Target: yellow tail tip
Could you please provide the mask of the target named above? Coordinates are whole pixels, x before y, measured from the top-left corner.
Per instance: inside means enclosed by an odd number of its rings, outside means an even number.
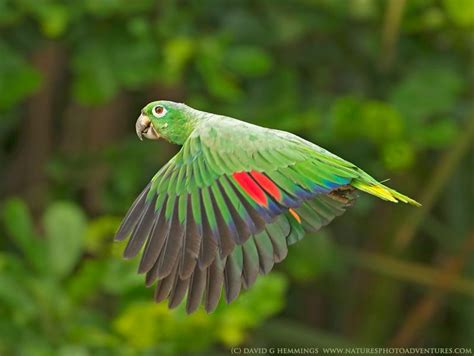
[[[358,181],[351,183],[355,188],[375,196],[381,199],[392,202],[397,203],[400,201],[420,208],[421,204],[420,203],[396,191],[381,184],[370,184]]]

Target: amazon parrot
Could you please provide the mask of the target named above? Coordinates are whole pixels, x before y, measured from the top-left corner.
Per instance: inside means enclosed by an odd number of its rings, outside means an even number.
[[[129,209],[116,234],[115,240],[128,240],[124,253],[125,258],[135,257],[142,249],[138,272],[145,274],[146,285],[150,286],[157,282],[154,297],[157,303],[166,299],[170,308],[176,308],[186,297],[186,312],[193,313],[202,303],[206,312],[213,312],[223,293],[227,304],[237,298],[241,290],[250,288],[260,274],[266,274],[287,256],[288,247],[303,238],[305,233],[317,231],[343,213],[355,200],[357,191],[365,192],[387,201],[407,203],[418,207],[420,203],[380,183],[355,165],[302,138],[287,132],[261,127],[232,118],[196,110],[184,104],[170,101],[154,101],[144,107],[136,123],[136,133],[140,139],[163,139],[182,147],[176,155],[158,171]]]

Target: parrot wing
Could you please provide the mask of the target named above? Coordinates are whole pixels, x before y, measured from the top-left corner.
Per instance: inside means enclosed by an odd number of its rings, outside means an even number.
[[[203,302],[207,311],[212,311],[217,306],[223,286],[227,303],[236,298],[242,287],[247,288],[253,284],[258,274],[270,271],[273,265],[286,257],[287,246],[301,239],[306,231],[315,231],[342,213],[355,197],[350,183],[358,182],[360,190],[377,190],[394,200],[379,183],[352,164],[307,141],[286,132],[267,129],[226,117],[213,116],[195,129],[182,148],[156,175],[132,205],[117,233],[116,240],[122,240],[130,236],[123,255],[128,258],[134,257],[144,247],[139,267],[139,273],[146,273],[147,286],[159,280],[154,297],[158,301],[168,298],[170,307],[178,306],[187,293],[187,312],[193,312]]]

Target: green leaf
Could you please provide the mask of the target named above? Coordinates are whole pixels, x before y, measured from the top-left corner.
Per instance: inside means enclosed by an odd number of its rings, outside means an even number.
[[[95,15],[102,16],[109,16],[115,14],[121,14],[130,15],[134,13],[139,12],[145,11],[151,8],[154,4],[153,0],[137,0],[133,1],[121,0],[85,0],[83,5],[87,11]]]
[[[121,254],[109,259],[105,265],[104,263],[102,274],[103,272],[102,288],[108,293],[116,295],[122,294],[134,288],[143,288],[143,276],[136,273],[138,266],[138,260],[130,261],[123,261]],[[118,247],[118,244],[114,245]]]
[[[415,159],[415,153],[412,145],[405,141],[401,140],[399,141],[389,142],[384,144],[383,148],[382,157],[385,165],[388,169],[393,170],[401,170],[405,169],[409,167],[414,163]]]
[[[247,46],[232,47],[226,54],[226,62],[225,62],[229,69],[237,74],[247,77],[257,77],[268,73],[273,65],[272,57],[265,51],[257,47]]]
[[[302,282],[308,282],[317,278],[330,270],[337,262],[336,253],[333,244],[326,233],[323,231],[313,235],[307,236],[297,244],[292,247],[291,252],[283,263],[284,267],[289,273],[292,279]]]
[[[353,137],[358,131],[359,125],[350,124],[358,121],[362,115],[362,101],[356,97],[348,96],[337,98],[333,104],[330,111],[332,130],[337,137],[348,138]]]
[[[36,271],[42,271],[45,266],[46,257],[42,246],[42,242],[34,232],[32,220],[26,205],[20,198],[12,198],[7,200],[2,210],[2,219],[8,234],[12,237],[13,241],[22,252]]]
[[[223,67],[222,59],[224,54],[223,44],[214,39],[209,39],[209,41],[203,41],[203,45],[197,58],[197,68],[208,90],[213,96],[226,101],[234,101],[239,99],[243,94],[235,77],[235,76]]]
[[[166,303],[157,304],[150,301],[141,301],[137,300],[128,305],[114,321],[113,326],[117,333],[127,340],[127,344],[131,345],[137,349],[148,349],[154,345],[161,345],[161,347],[165,347],[169,354],[181,354],[185,351],[190,352],[204,351],[207,346],[208,348],[215,339],[213,332],[216,327],[214,320],[212,316],[202,311],[197,312],[190,315],[186,315],[183,309],[169,310]]]
[[[55,4],[51,3],[38,7],[37,14],[40,24],[42,32],[47,36],[53,38],[59,37],[61,35],[65,32],[68,24],[71,9],[68,9],[68,7],[62,4]]]
[[[443,4],[447,12],[450,17],[457,25],[469,27],[474,25],[474,2],[471,0],[444,0]]]
[[[384,102],[373,100],[364,100],[348,96],[337,99],[334,103],[331,110],[332,125],[334,133],[342,138],[351,139],[355,139],[359,137],[369,138],[373,143],[382,143],[390,139],[398,138],[403,132],[404,128],[404,124],[398,111],[392,106]]]
[[[160,64],[157,60],[157,45],[150,36],[132,35],[134,25],[133,20],[129,25],[116,31],[105,31],[89,34],[94,37],[89,41],[83,43],[76,49],[73,61],[73,69],[75,76],[73,84],[73,93],[77,100],[85,104],[99,104],[108,101],[122,88],[136,89],[156,79],[160,71]]]
[[[40,73],[28,63],[26,61],[20,54],[16,52],[0,40],[0,51],[1,55],[0,66],[0,109],[4,109],[13,106],[38,89],[40,85],[41,79]]]
[[[11,2],[9,1],[1,0],[0,3],[0,24],[5,25],[12,25],[16,23],[22,16],[23,15],[23,11],[21,10]]]
[[[171,84],[178,83],[181,79],[186,65],[192,56],[195,48],[192,39],[181,37],[171,39],[164,45],[163,54],[164,52],[165,61],[164,65],[167,70],[163,73],[162,78],[166,83]]]
[[[453,143],[457,137],[459,133],[460,129],[456,123],[453,119],[448,117],[448,118],[441,119],[429,124],[429,127],[424,127],[416,132],[413,136],[413,141],[421,147],[426,148],[443,148]]]
[[[25,286],[31,277],[21,264],[21,260],[9,255],[0,253],[0,305],[2,306],[1,311],[5,307],[10,310],[18,322],[23,322],[28,319],[33,318],[38,312],[30,293]]]
[[[364,136],[376,143],[384,143],[386,140],[395,139],[402,135],[404,128],[404,123],[398,111],[394,107],[387,103],[374,100],[369,100],[364,103],[361,111],[360,126],[359,130],[362,130]]]
[[[109,62],[107,54],[107,50],[96,44],[91,44],[76,52],[72,62],[75,78],[73,82],[73,94],[79,102],[87,104],[96,104],[104,102],[112,98],[118,90],[119,85],[115,74]]]
[[[58,351],[57,355],[60,356],[88,356],[91,354],[90,353],[84,345],[72,345],[66,344],[68,345],[61,345],[61,346]]]
[[[274,272],[258,279],[254,286],[240,296],[236,301],[229,305],[225,304],[222,300],[216,312],[217,322],[216,330],[217,336],[222,342],[229,346],[235,346],[241,344],[244,340],[248,330],[260,324],[267,318],[281,310],[285,304],[285,294],[287,287],[287,279],[281,274]]]
[[[456,101],[458,96],[465,84],[464,78],[456,71],[449,67],[431,65],[412,71],[400,82],[395,86],[390,95],[389,101],[395,106],[404,117],[406,122],[411,123],[422,120],[428,119],[430,116],[448,111],[452,108]]]
[[[86,251],[95,255],[102,254],[111,250],[112,246],[113,237],[118,228],[120,224],[120,218],[106,215],[93,220],[89,222],[85,235],[85,247]]]
[[[52,274],[60,278],[69,274],[76,264],[83,250],[84,240],[84,236],[86,225],[86,219],[84,214],[76,205],[66,202],[57,202],[50,206],[47,210],[43,218],[43,222],[47,240],[47,244],[49,256],[49,263]]]
[[[172,310],[168,309],[166,302],[156,304],[148,300],[144,301],[136,300],[125,307],[113,323],[114,328],[128,343],[138,349],[148,349],[154,345],[166,345],[166,349],[171,353],[180,354],[184,352],[192,352],[201,351],[210,346],[216,339],[231,347],[242,343],[248,331],[279,311],[284,305],[284,299],[287,283],[283,275],[276,273],[272,273],[263,278],[259,278],[253,287],[244,293],[232,304],[227,305],[223,299],[213,314],[206,314],[202,308],[192,315],[187,315],[183,303],[176,309]]]
[[[87,260],[81,264],[81,268],[70,278],[67,284],[67,291],[70,299],[77,303],[83,302],[83,301],[95,296],[97,291],[100,289],[105,271],[107,261],[99,260]]]

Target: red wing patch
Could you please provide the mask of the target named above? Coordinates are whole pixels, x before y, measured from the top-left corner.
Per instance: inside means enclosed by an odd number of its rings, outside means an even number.
[[[265,175],[259,172],[255,171],[251,171],[250,174],[261,187],[271,196],[278,201],[280,201],[282,197],[281,193],[279,189],[274,182]]]
[[[257,203],[264,206],[268,206],[267,196],[266,196],[264,191],[251,177],[247,172],[235,172],[232,176],[242,189]]]

